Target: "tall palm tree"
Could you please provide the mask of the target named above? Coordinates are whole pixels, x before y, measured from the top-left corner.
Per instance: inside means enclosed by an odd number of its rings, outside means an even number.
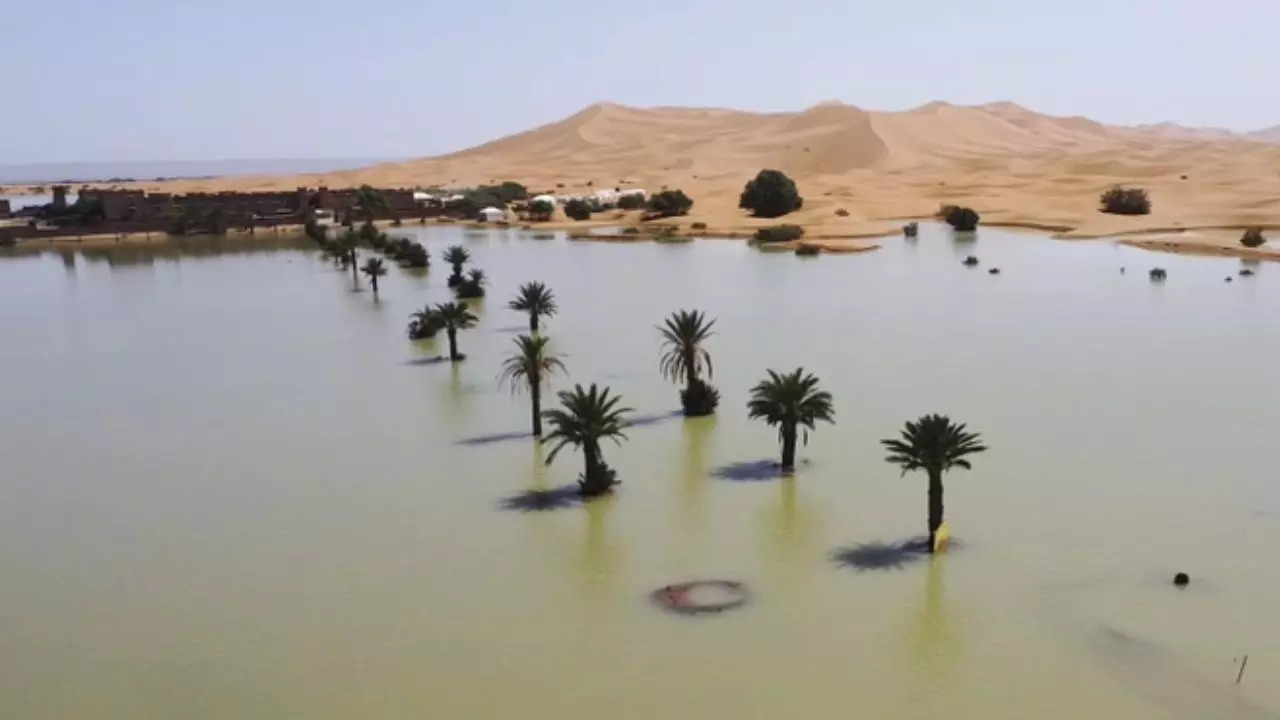
[[[508,303],[509,309],[528,313],[530,320],[530,332],[536,335],[539,331],[539,320],[541,316],[550,317],[555,315],[558,309],[553,292],[544,284],[540,282],[529,282],[521,285],[515,298]]]
[[[376,301],[378,294],[378,279],[387,275],[387,271],[381,258],[368,258],[360,271],[368,277],[372,287],[372,292]]]
[[[366,223],[372,223],[375,217],[376,212],[389,210],[390,206],[385,196],[378,190],[366,184],[358,187],[355,192],[357,204]]]
[[[519,391],[523,386],[527,386],[531,398],[532,412],[532,434],[536,437],[542,436],[541,387],[557,371],[565,372],[563,363],[559,356],[548,348],[549,338],[539,335],[520,335],[513,341],[517,348],[503,361],[500,383],[509,385],[513,393]]]
[[[448,280],[448,286],[452,288],[461,284],[464,280],[462,273],[462,268],[470,259],[470,255],[466,248],[456,245],[448,247],[443,257],[444,261],[452,266],[452,273]]]
[[[352,229],[348,228],[345,232],[340,235],[337,241],[340,249],[344,256],[341,262],[344,268],[350,266],[353,278],[353,285],[358,286],[359,269],[358,264],[358,255],[357,250],[360,240],[359,234]]]
[[[834,408],[831,394],[818,388],[818,379],[814,374],[804,372],[803,368],[797,368],[793,373],[780,374],[773,370],[768,370],[768,377],[756,385],[751,391],[751,398],[748,403],[748,416],[752,419],[764,419],[768,425],[778,427],[779,438],[782,445],[782,472],[787,473],[794,472],[797,434],[798,427],[804,427],[806,445],[808,432],[815,429],[815,423],[820,420],[834,425]]]
[[[553,428],[542,442],[554,445],[546,460],[548,465],[567,444],[580,448],[584,454],[585,471],[579,478],[580,493],[587,498],[608,493],[617,482],[615,472],[604,462],[599,441],[608,438],[619,444],[627,437],[622,430],[626,424],[626,416],[633,411],[629,407],[619,407],[620,396],[610,394],[609,388],[598,389],[593,383],[588,390],[577,384],[570,391],[562,391],[557,394],[563,408],[544,411],[543,416]]]
[[[691,417],[711,415],[719,401],[718,391],[703,381],[700,376],[704,369],[709,379],[714,374],[710,355],[702,344],[714,334],[715,319],[709,319],[704,312],[697,310],[690,311],[682,310],[672,314],[659,329],[662,337],[663,352],[660,362],[660,369],[664,377],[676,383],[685,382],[686,386],[681,395],[685,415]]]
[[[449,345],[450,360],[455,363],[465,359],[464,355],[459,354],[457,350],[457,332],[474,326],[479,319],[469,311],[465,302],[451,302],[437,305],[435,310],[436,316],[447,334]]]
[[[968,432],[965,425],[953,423],[946,415],[931,414],[906,423],[900,438],[882,439],[881,443],[890,452],[886,461],[901,466],[903,475],[910,471],[925,469],[928,477],[928,514],[929,552],[933,552],[938,528],[942,525],[944,513],[942,475],[953,468],[972,469],[966,456],[986,450],[978,433]]]

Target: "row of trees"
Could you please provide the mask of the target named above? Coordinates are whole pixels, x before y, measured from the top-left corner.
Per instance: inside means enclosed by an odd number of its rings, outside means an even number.
[[[549,337],[541,333],[541,320],[553,317],[559,311],[553,292],[540,282],[524,283],[507,307],[528,314],[530,332],[514,338],[512,352],[503,360],[499,381],[513,391],[526,391],[530,395],[532,437],[552,447],[546,461],[550,465],[565,447],[574,447],[582,453],[584,465],[578,480],[579,492],[585,499],[606,494],[618,483],[616,471],[604,460],[603,441],[624,442],[632,411],[609,387],[575,385],[556,394],[560,406],[544,411],[541,407],[542,392],[556,373],[567,373],[562,356],[553,351]],[[927,475],[929,547],[931,551],[944,516],[942,477],[949,469],[970,469],[969,456],[986,450],[978,433],[968,431],[965,425],[934,413],[906,423],[899,437],[883,439],[887,461],[900,467],[903,473],[922,471]],[[834,399],[814,374],[798,368],[790,372],[769,371],[751,390],[747,405],[747,416],[777,428],[783,474],[794,474],[798,444],[821,423],[835,424]],[[709,382],[715,369],[706,343],[714,334],[715,320],[699,309],[673,312],[658,328],[661,341],[659,369],[664,377],[682,386],[681,399],[686,417],[711,415],[719,404],[720,394]],[[450,357],[456,356],[456,331],[472,326],[477,320],[458,302],[438,306],[431,317],[450,333]],[[551,428],[544,436],[544,422]]]

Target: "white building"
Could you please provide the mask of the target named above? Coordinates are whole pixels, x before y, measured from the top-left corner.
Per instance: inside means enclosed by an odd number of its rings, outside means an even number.
[[[478,215],[478,219],[485,222],[498,222],[506,220],[506,212],[500,208],[489,206],[479,211]]]

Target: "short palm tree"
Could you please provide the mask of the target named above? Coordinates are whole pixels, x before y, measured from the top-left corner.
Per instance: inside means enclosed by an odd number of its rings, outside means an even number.
[[[526,386],[531,397],[532,413],[532,434],[536,437],[542,437],[541,390],[542,386],[557,371],[565,371],[562,359],[548,348],[549,338],[541,335],[520,335],[514,341],[516,348],[503,362],[500,383],[508,385],[513,393]]]
[[[352,229],[348,229],[338,238],[337,243],[343,256],[341,262],[344,268],[350,266],[353,278],[353,284],[358,286],[359,269],[358,264],[358,255],[357,251],[360,241],[358,233]]]
[[[529,282],[520,286],[516,297],[508,303],[508,307],[512,310],[528,313],[530,320],[530,330],[532,334],[538,334],[540,317],[551,317],[555,315],[558,309],[553,292],[544,284],[540,282]]]
[[[407,330],[409,338],[413,340],[421,340],[433,338],[444,326],[443,322],[434,307],[429,305],[420,310],[412,313]]]
[[[768,377],[756,385],[751,391],[751,398],[748,403],[748,416],[752,419],[764,419],[769,426],[777,426],[782,449],[782,472],[789,473],[794,471],[798,427],[804,427],[806,445],[808,431],[815,429],[815,423],[820,420],[834,425],[834,408],[831,394],[818,388],[818,379],[814,374],[804,372],[803,368],[797,368],[794,372],[782,374],[768,369]]]
[[[462,246],[455,245],[448,247],[443,256],[444,261],[452,266],[452,273],[448,280],[448,287],[456,287],[464,281],[462,270],[463,266],[470,260],[470,253]]]
[[[932,414],[906,423],[900,438],[882,439],[881,443],[890,453],[886,460],[901,467],[903,476],[910,471],[925,469],[928,477],[928,513],[929,553],[934,551],[936,534],[944,519],[942,474],[956,467],[968,470],[971,466],[966,456],[986,450],[978,433],[967,432],[965,425],[953,423],[947,416]]]
[[[661,334],[663,352],[660,362],[660,369],[664,377],[676,383],[684,382],[686,386],[680,395],[685,415],[689,417],[712,415],[719,401],[719,395],[716,389],[703,381],[700,376],[704,369],[708,378],[713,376],[711,357],[703,345],[714,334],[715,319],[709,319],[704,312],[696,310],[690,311],[683,310],[674,313],[658,328]]]
[[[465,302],[452,302],[436,305],[435,313],[442,328],[446,331],[449,343],[449,357],[452,362],[458,362],[466,358],[457,351],[457,331],[473,327],[479,319],[470,312]]]
[[[485,286],[487,279],[483,270],[478,268],[472,268],[461,283],[455,287],[455,291],[458,297],[464,299],[479,299],[485,296]]]
[[[360,271],[369,278],[375,300],[377,299],[378,291],[378,279],[387,275],[387,271],[384,265],[384,261],[379,258],[368,258]]]
[[[619,444],[626,436],[623,431],[626,424],[626,415],[632,412],[631,408],[619,407],[620,396],[610,394],[609,388],[598,389],[593,383],[588,390],[577,384],[572,390],[557,393],[563,408],[544,411],[543,416],[553,428],[544,438],[542,442],[554,445],[546,460],[549,465],[564,446],[572,445],[582,450],[585,462],[585,471],[579,478],[579,491],[586,498],[608,493],[616,483],[616,474],[603,460],[600,443],[604,439],[610,439]]]

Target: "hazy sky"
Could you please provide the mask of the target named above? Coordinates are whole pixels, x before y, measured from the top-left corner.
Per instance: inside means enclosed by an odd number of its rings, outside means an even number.
[[[63,0],[51,3],[16,0],[0,9],[0,164],[56,161],[319,157],[406,157],[451,151],[564,117],[597,100],[636,105],[702,105],[758,110],[795,110],[832,98],[874,109],[902,109],[938,99],[967,104],[1008,98],[1039,111],[1124,123],[1164,121],[1248,129],[1280,124],[1280,94],[1275,83],[1280,3],[1273,0],[692,0],[544,0],[537,2],[458,0]]]

